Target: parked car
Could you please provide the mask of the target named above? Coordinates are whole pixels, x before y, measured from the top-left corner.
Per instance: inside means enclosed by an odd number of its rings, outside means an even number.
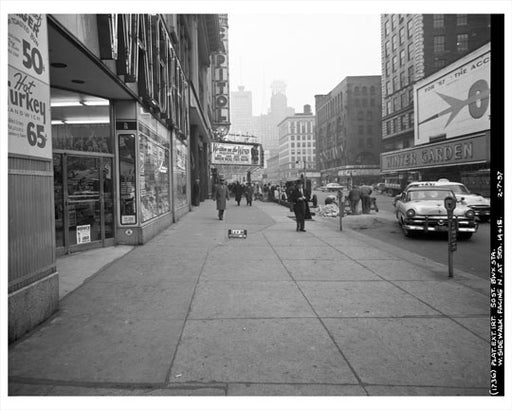
[[[441,187],[452,190],[458,200],[472,209],[480,222],[487,222],[490,217],[491,207],[489,199],[475,193],[471,193],[464,184],[457,182],[450,181],[447,179],[443,178],[436,181],[416,181],[411,183],[406,187],[404,192],[413,187],[424,186],[428,187],[432,186],[437,187]],[[395,197],[395,204],[400,195]]]
[[[462,240],[468,239],[478,230],[478,225],[475,219],[475,211],[458,199],[453,191],[449,188],[437,186],[419,186],[408,188],[396,201],[395,213],[399,224],[405,236],[410,236],[416,232],[448,232],[448,220],[447,211],[444,205],[444,199],[448,196],[456,199],[456,207],[453,212],[454,216],[457,221],[457,237]]]
[[[320,187],[320,190],[323,192],[332,192],[340,190],[344,190],[345,188],[344,186],[337,183],[329,183],[324,186]]]

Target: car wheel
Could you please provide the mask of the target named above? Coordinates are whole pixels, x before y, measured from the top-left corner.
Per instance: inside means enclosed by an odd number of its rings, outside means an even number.
[[[458,239],[461,240],[467,240],[471,238],[473,234],[472,232],[459,232],[457,235]]]

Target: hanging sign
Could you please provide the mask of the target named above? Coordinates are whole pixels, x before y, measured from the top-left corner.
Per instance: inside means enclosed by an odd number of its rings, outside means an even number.
[[[42,14],[11,14],[8,18],[8,119],[9,153],[40,157],[52,159],[51,133],[50,94],[48,62],[48,37],[46,16]]]

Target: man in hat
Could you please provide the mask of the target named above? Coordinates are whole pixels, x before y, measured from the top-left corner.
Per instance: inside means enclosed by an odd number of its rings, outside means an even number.
[[[226,201],[229,200],[229,195],[227,187],[223,176],[219,176],[219,183],[215,187],[214,194],[212,199],[216,201],[218,213],[219,220],[223,220],[224,212],[226,208]]]
[[[307,201],[304,190],[302,180],[298,180],[296,183],[296,187],[291,193],[288,200],[293,204],[293,208],[296,218],[297,227],[296,225],[296,231],[306,232],[305,227],[305,221]]]

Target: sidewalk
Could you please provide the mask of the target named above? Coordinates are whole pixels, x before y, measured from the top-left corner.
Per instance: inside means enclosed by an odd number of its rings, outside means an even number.
[[[9,348],[9,395],[95,396],[386,396],[487,395],[489,379],[488,282],[455,269],[455,278],[447,278],[447,267],[346,228],[341,232],[318,217],[306,223],[307,233],[295,232],[295,222],[286,208],[273,203],[254,202],[252,208],[230,201],[223,221],[217,220],[214,201],[208,200],[142,247],[103,250],[105,267],[73,281],[71,276],[87,255],[72,256],[59,266],[61,278],[70,282],[57,314],[27,337]],[[228,228],[248,229],[248,239],[227,239]]]

